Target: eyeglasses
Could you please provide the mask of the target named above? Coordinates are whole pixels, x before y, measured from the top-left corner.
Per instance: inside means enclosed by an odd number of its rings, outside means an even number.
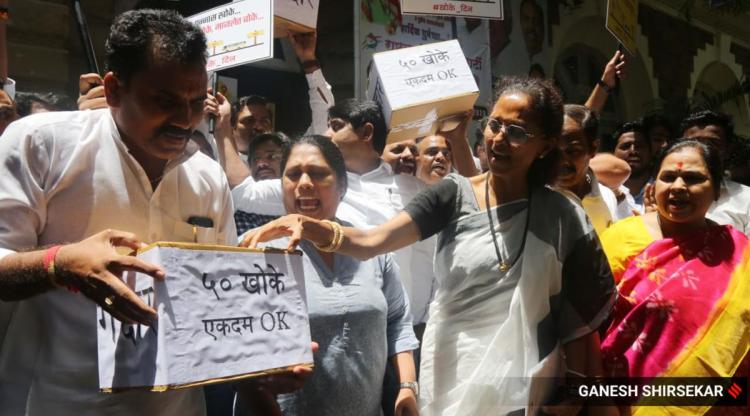
[[[261,163],[259,162],[264,161],[268,163],[272,163],[280,160],[282,155],[280,154],[282,153],[274,152],[270,152],[265,155],[261,156],[257,155],[253,155],[250,159],[251,163],[256,164]]]
[[[496,136],[502,132],[504,132],[505,136],[511,143],[518,144],[524,144],[529,138],[535,136],[532,134],[527,132],[523,127],[513,124],[505,123],[493,118],[488,118],[483,123],[483,130],[487,136],[487,129],[491,132],[493,137]]]

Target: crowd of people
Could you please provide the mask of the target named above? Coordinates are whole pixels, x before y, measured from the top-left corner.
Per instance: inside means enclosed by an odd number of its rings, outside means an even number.
[[[623,55],[616,51],[585,104],[567,103],[552,81],[531,77],[506,77],[498,80],[493,108],[477,132],[471,131],[472,111],[457,115],[431,135],[387,144],[388,128],[377,102],[351,99],[336,101],[315,56],[316,33],[288,35],[309,84],[311,123],[305,134],[293,138],[276,129],[268,99],[252,94],[234,102],[206,87],[206,40],[201,30],[173,12],[147,9],[126,12],[115,19],[106,42],[106,74],[82,74],[76,112],[60,95],[17,92],[11,81],[0,97],[0,285],[0,415],[72,414],[217,415],[341,415],[650,414],[637,403],[594,404],[557,394],[564,380],[603,382],[608,378],[750,376],[750,244],[750,188],[732,179],[747,180],[726,165],[735,141],[731,117],[708,109],[687,115],[676,130],[667,118],[653,114],[621,124],[612,135],[601,135],[597,118],[628,66]],[[124,323],[152,324],[157,315],[121,279],[129,269],[163,280],[164,269],[122,252],[156,240],[301,249],[314,361],[313,369],[299,365],[289,372],[231,383],[156,393],[138,390],[109,394],[98,392],[96,304]],[[748,408],[683,407],[689,414],[747,414]],[[195,215],[212,219],[196,236],[187,220]]]

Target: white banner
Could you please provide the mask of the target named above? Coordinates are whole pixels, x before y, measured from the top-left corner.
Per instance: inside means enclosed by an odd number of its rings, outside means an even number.
[[[280,371],[294,365],[313,363],[305,294],[304,278],[300,255],[275,252],[257,252],[246,249],[178,243],[157,243],[144,250],[138,257],[163,268],[168,276],[161,282],[137,273],[129,273],[125,280],[145,302],[157,310],[158,319],[153,326],[123,325],[101,308],[97,309],[99,381],[101,391],[111,391],[139,387],[162,390],[240,378],[264,372]]]
[[[199,26],[207,37],[208,54],[207,71],[213,71],[245,64],[273,57],[273,0],[245,0],[214,8],[192,16],[187,19]]]
[[[443,15],[457,17],[472,17],[503,20],[503,0],[401,0],[401,10],[403,14],[414,14]]]

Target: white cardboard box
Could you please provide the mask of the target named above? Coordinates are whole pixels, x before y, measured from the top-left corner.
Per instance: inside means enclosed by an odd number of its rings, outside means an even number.
[[[456,114],[471,110],[479,94],[477,84],[457,39],[374,54],[367,96],[380,104],[386,123],[389,127],[388,143],[430,135],[438,129],[441,120]]]
[[[100,391],[115,392],[136,388],[160,391],[233,380],[285,371],[296,365],[313,365],[301,255],[273,250],[261,251],[234,247],[165,242],[159,242],[140,250],[137,257],[164,268],[167,277],[161,282],[139,273],[127,272],[125,281],[145,303],[157,310],[158,320],[151,326],[122,324],[101,307],[96,308]]]
[[[317,21],[319,5],[319,0],[274,0],[274,37],[286,37],[289,31],[302,33],[315,31],[317,25]]]

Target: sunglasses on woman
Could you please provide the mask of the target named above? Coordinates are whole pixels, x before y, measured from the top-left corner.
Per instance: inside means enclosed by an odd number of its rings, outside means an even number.
[[[487,132],[488,128],[491,133],[493,138],[502,132],[504,133],[507,140],[514,144],[522,144],[526,142],[528,138],[533,137],[533,134],[529,133],[522,127],[514,124],[506,123],[494,118],[487,118],[483,124],[483,130],[488,137]]]

